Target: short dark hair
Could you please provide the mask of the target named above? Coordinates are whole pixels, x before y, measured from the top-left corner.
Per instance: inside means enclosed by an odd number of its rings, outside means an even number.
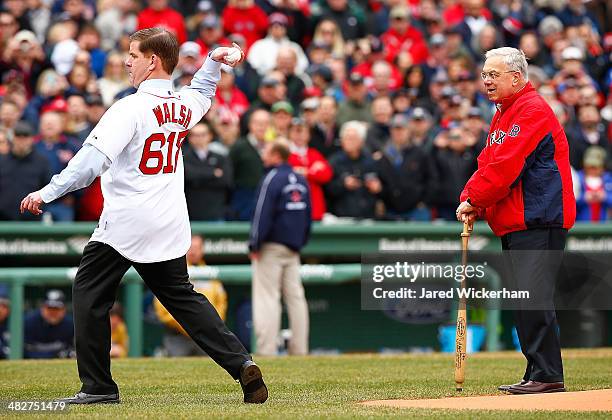
[[[143,29],[136,32],[129,37],[130,42],[136,41],[140,42],[139,49],[143,54],[155,54],[161,59],[163,69],[171,75],[178,62],[179,50],[179,45],[175,36],[165,29],[157,27]]]
[[[280,138],[275,140],[270,147],[270,152],[278,154],[281,158],[283,162],[287,162],[289,158],[290,154],[290,148],[288,142],[284,139]]]

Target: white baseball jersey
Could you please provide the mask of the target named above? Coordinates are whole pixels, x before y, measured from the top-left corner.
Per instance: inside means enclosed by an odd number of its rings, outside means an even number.
[[[104,200],[104,207],[99,223],[90,240],[108,244],[129,260],[144,263],[164,261],[185,255],[191,243],[191,233],[184,191],[184,171],[181,147],[189,129],[199,122],[210,107],[220,72],[220,64],[208,58],[191,83],[194,88],[187,87],[175,94],[170,80],[146,80],[141,83],[137,92],[116,102],[105,114],[86,140],[105,155],[111,162],[109,169],[102,175],[101,183]]]

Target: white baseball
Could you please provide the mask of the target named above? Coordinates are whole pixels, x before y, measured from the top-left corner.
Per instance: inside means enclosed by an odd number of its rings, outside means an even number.
[[[240,60],[241,58],[241,51],[235,47],[231,47],[229,54],[225,57],[227,63],[234,63]]]

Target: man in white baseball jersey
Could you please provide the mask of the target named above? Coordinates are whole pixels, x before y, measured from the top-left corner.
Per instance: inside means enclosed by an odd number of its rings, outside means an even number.
[[[234,66],[244,59],[244,54],[228,47],[220,47],[211,52],[189,85],[178,92],[173,91],[170,76],[178,60],[179,47],[176,38],[163,28],[139,30],[130,37],[129,56],[126,61],[130,81],[139,91],[116,102],[105,114],[86,140],[83,147],[60,174],[54,176],[48,185],[24,198],[20,210],[40,214],[40,205],[52,201],[71,191],[87,186],[101,173],[105,202],[100,221],[84,251],[73,287],[73,299],[77,361],[82,387],[79,393],[62,401],[80,404],[107,402],[119,402],[118,388],[110,373],[110,337],[109,314],[121,279],[130,266],[134,267],[151,290],[200,347],[241,384],[246,403],[263,403],[269,396],[260,370],[234,334],[230,332],[206,298],[195,291],[188,278],[185,255],[190,245],[190,227],[184,192],[183,157],[180,149],[189,129],[199,122],[210,107],[220,75],[221,64]]]

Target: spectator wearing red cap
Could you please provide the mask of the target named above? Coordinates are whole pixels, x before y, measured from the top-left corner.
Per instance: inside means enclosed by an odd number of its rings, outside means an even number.
[[[385,57],[389,63],[393,63],[399,55],[409,55],[408,61],[412,64],[422,64],[428,58],[428,50],[421,32],[411,25],[410,20],[410,12],[407,6],[395,6],[391,11],[389,15],[390,21],[390,29],[381,36],[381,40],[385,48]]]
[[[269,29],[266,37],[255,42],[251,47],[248,54],[247,59],[249,63],[260,75],[264,75],[274,68],[279,49],[284,46],[289,46],[294,50],[297,56],[297,62],[295,70],[296,74],[302,74],[306,69],[308,65],[308,60],[303,50],[300,45],[290,40],[287,36],[288,17],[280,13],[273,13],[269,18]]]
[[[142,10],[138,16],[138,24],[136,29],[139,30],[146,28],[158,27],[162,27],[168,30],[176,36],[180,44],[181,44],[187,41],[187,34],[184,19],[182,15],[168,6],[169,0],[148,0],[149,7]]]
[[[293,167],[294,171],[304,176],[307,180],[310,190],[312,217],[313,220],[320,221],[327,210],[323,188],[332,178],[333,174],[332,169],[328,162],[319,151],[309,146],[310,136],[310,131],[306,121],[300,118],[294,118],[291,122],[289,133],[291,155],[287,162]]]
[[[238,33],[245,37],[246,47],[245,51],[252,46],[254,42],[264,37],[268,28],[268,17],[260,7],[255,4],[254,0],[229,0],[228,4],[223,11],[222,15],[224,31],[229,34]]]

